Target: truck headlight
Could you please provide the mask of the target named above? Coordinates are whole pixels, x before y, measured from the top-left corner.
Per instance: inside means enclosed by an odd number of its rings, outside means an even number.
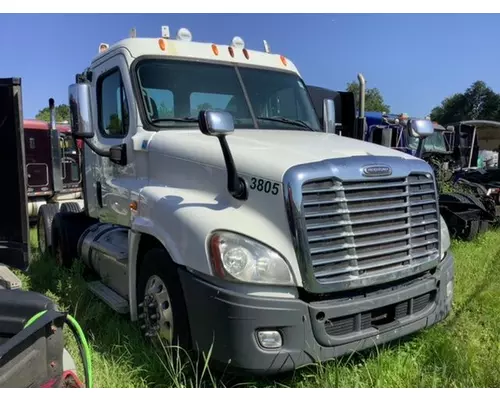
[[[442,216],[440,216],[440,234],[441,238],[440,251],[441,260],[443,259],[446,253],[449,249],[451,245],[451,243],[449,231],[446,223]]]
[[[294,285],[294,280],[288,264],[278,253],[264,245],[244,236],[235,233],[227,232],[215,232],[210,239],[210,254],[213,267],[215,272],[219,277],[227,279],[251,283],[281,285]]]

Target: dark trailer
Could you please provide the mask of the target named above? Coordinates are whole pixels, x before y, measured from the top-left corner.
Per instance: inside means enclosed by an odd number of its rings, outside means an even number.
[[[335,109],[336,133],[342,136],[352,137],[354,133],[355,109],[354,93],[348,92],[333,91],[320,87],[307,85],[307,88],[311,97],[312,102],[317,115],[323,125],[324,118],[323,101],[325,98],[329,98],[334,101]]]

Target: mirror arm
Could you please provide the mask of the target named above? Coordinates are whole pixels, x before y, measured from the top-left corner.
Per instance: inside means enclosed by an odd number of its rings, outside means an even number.
[[[110,157],[111,153],[110,149],[108,149],[104,150],[97,147],[87,138],[83,138],[84,143],[88,145],[91,150],[98,155],[102,157]]]
[[[235,198],[239,200],[246,200],[248,196],[246,185],[243,179],[239,177],[235,166],[233,158],[226,139],[225,135],[220,135],[218,139],[222,150],[228,176],[227,187],[230,194]]]
[[[424,142],[425,138],[419,138],[418,144],[415,156],[418,158],[422,158],[424,147]]]

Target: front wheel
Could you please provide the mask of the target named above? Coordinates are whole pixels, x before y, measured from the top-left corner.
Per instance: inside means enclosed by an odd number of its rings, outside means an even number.
[[[142,261],[137,285],[138,315],[142,330],[146,337],[152,338],[157,337],[168,345],[176,345],[186,348],[190,345],[190,336],[185,302],[176,266],[172,261],[164,249],[157,248],[148,251]]]

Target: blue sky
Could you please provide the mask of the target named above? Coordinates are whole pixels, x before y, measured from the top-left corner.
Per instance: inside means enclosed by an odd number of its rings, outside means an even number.
[[[474,80],[483,80],[496,91],[500,91],[500,54],[498,42],[500,35],[500,14],[307,14],[206,14],[123,14],[83,15],[61,14],[1,14],[0,19],[0,77],[18,76],[23,79],[24,117],[33,118],[38,110],[48,105],[48,97],[54,97],[57,103],[67,103],[67,86],[73,82],[75,74],[82,71],[96,54],[100,42],[113,43],[128,35],[131,28],[135,26],[139,37],[160,37],[162,25],[169,25],[173,34],[182,26],[191,30],[194,40],[227,44],[237,35],[244,39],[248,48],[263,49],[262,40],[267,39],[273,53],[280,53],[293,60],[307,83],[342,90],[360,71],[365,75],[368,87],[379,87],[393,112],[404,112],[416,116],[424,116],[445,97],[466,89]],[[477,61],[462,55],[466,51],[483,58]]]

